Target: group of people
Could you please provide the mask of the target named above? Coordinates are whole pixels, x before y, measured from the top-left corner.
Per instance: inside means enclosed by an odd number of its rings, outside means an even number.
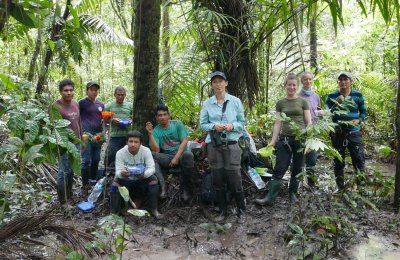
[[[126,89],[121,86],[117,86],[114,91],[115,100],[104,105],[97,97],[101,86],[97,83],[91,81],[86,84],[86,92],[87,96],[78,102],[74,100],[75,83],[66,78],[59,83],[59,90],[61,98],[53,104],[64,119],[70,121],[69,127],[73,130],[77,138],[83,141],[82,147],[77,141],[75,146],[81,153],[82,165],[81,169],[82,183],[82,192],[86,197],[90,181],[98,179],[98,169],[102,145],[106,140],[105,125],[109,124],[109,136],[104,163],[106,169],[115,169],[115,176],[110,189],[110,204],[112,213],[120,214],[121,206],[121,198],[118,187],[125,186],[131,191],[142,192],[147,198],[150,213],[156,218],[163,218],[158,211],[158,197],[165,198],[166,190],[163,174],[172,168],[180,172],[182,178],[181,185],[183,192],[182,198],[189,201],[191,194],[191,175],[194,164],[193,154],[186,150],[188,139],[188,133],[181,121],[170,120],[170,114],[167,106],[159,105],[156,109],[156,117],[158,125],[153,128],[152,122],[148,122],[145,127],[150,138],[150,148],[142,146],[142,133],[132,130],[132,122],[133,104],[125,101]],[[57,184],[57,192],[59,201],[63,206],[68,207],[68,201],[72,196],[73,173],[68,155],[67,153],[59,157]],[[104,118],[101,112],[111,112],[111,118]],[[131,168],[140,169],[135,172],[130,171]]]
[[[158,199],[167,197],[164,176],[165,171],[173,169],[180,173],[182,197],[186,202],[192,195],[191,181],[194,164],[193,153],[187,149],[188,133],[182,122],[172,119],[167,106],[159,105],[156,109],[156,119],[158,124],[154,127],[151,122],[147,122],[145,128],[149,138],[149,148],[142,145],[143,136],[139,131],[131,131],[131,124],[126,124],[125,119],[132,118],[132,104],[124,101],[126,90],[120,86],[116,87],[114,92],[115,100],[105,105],[97,99],[100,87],[96,82],[87,83],[87,97],[77,102],[73,100],[74,92],[74,83],[70,80],[62,80],[59,85],[61,98],[54,103],[59,106],[62,117],[70,121],[70,127],[81,140],[82,134],[91,137],[85,139],[85,145],[81,148],[77,142],[76,147],[82,151],[82,180],[83,188],[87,187],[89,178],[95,178],[100,158],[101,145],[104,140],[104,123],[110,123],[110,136],[105,163],[106,167],[115,164],[115,177],[110,188],[110,203],[112,213],[119,213],[121,208],[121,198],[118,187],[123,186],[147,196],[150,213],[156,218],[162,218],[162,214],[158,212]],[[334,170],[338,190],[345,189],[344,175],[344,162],[346,146],[349,150],[354,168],[361,172],[365,169],[364,148],[359,124],[366,118],[366,110],[362,94],[358,91],[351,89],[353,78],[349,72],[341,72],[338,76],[339,90],[329,94],[326,101],[329,111],[321,109],[320,97],[312,90],[313,76],[312,72],[304,72],[301,77],[302,89],[299,91],[300,82],[295,74],[289,73],[284,82],[286,97],[276,103],[276,121],[273,128],[272,140],[268,145],[276,148],[276,163],[266,196],[255,201],[260,205],[271,205],[279,195],[281,178],[291,165],[291,176],[289,186],[289,198],[291,202],[296,203],[299,184],[298,176],[305,163],[310,187],[315,185],[314,167],[317,159],[317,151],[311,151],[304,155],[303,142],[296,137],[296,133],[292,126],[293,122],[302,129],[317,121],[319,116],[331,112],[333,120],[337,125],[334,133],[331,133],[332,146],[338,150],[343,159],[334,158]],[[228,217],[228,190],[234,199],[237,209],[237,223],[246,223],[246,206],[241,173],[241,161],[242,149],[237,142],[245,125],[245,117],[242,103],[240,99],[227,93],[228,81],[224,72],[216,71],[209,77],[214,95],[205,102],[200,113],[200,128],[207,133],[206,139],[208,160],[211,171],[219,214],[215,219],[216,223],[223,221]],[[60,156],[57,187],[59,201],[64,204],[71,195],[73,173],[69,164],[68,155]],[[109,121],[104,121],[101,116],[102,110],[115,113]],[[292,121],[283,120],[283,114]]]

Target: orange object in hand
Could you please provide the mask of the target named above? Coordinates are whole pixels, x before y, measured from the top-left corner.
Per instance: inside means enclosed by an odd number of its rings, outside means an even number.
[[[102,135],[101,134],[97,134],[95,137],[96,140],[98,140],[102,139]]]
[[[113,112],[106,111],[102,111],[101,114],[103,119],[109,119],[114,116],[115,113]]]

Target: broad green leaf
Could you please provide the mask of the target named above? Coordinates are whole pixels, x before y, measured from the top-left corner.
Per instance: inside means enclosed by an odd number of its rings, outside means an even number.
[[[383,153],[384,157],[388,157],[393,151],[390,147],[383,145],[382,145],[378,147],[379,151],[379,152]]]
[[[258,150],[257,153],[259,153],[261,157],[268,157],[272,155],[274,150],[274,147],[270,146],[266,147],[265,147]]]
[[[0,154],[7,153],[5,154],[12,153],[19,153],[20,149],[21,148],[17,146],[12,144],[3,144],[2,146],[1,144],[0,150]]]
[[[15,84],[13,80],[9,77],[3,74],[0,74],[0,85],[1,85],[5,86],[7,90],[17,90],[18,88]]]
[[[9,140],[9,144],[13,145],[19,148],[19,149],[23,149],[21,148],[24,147],[25,144],[23,140],[22,140],[18,137],[11,137]]]
[[[127,188],[123,186],[119,186],[118,189],[120,194],[124,200],[125,202],[129,202],[130,197],[129,196],[129,192]]]
[[[150,216],[150,213],[149,212],[145,210],[135,209],[131,209],[127,211],[129,213],[134,216],[140,217],[149,216]]]
[[[27,120],[26,123],[24,138],[25,143],[29,145],[33,144],[37,137],[38,137],[40,129],[37,121],[29,120]]]
[[[38,27],[39,23],[39,21],[33,14],[26,10],[21,6],[17,5],[14,5],[10,12],[11,16],[12,16],[18,21],[22,24],[30,28],[34,28]]]
[[[17,136],[22,138],[24,133],[25,125],[25,119],[22,114],[20,114],[12,113],[11,115],[10,113],[10,118],[8,122],[7,121],[7,125],[12,132]]]
[[[16,180],[16,175],[7,173],[6,175],[0,177],[0,192],[6,192],[10,191],[14,184]]]
[[[35,145],[29,148],[29,150],[23,155],[22,160],[25,164],[29,162],[33,163],[36,158],[39,158],[44,156],[44,155],[39,153],[39,151],[43,146],[43,144],[37,144],[39,145]]]
[[[302,235],[303,233],[303,229],[299,226],[297,224],[289,223],[289,227],[297,234]]]
[[[68,120],[64,119],[59,119],[61,120],[57,120],[55,124],[56,129],[57,128],[62,128],[67,127],[72,123]]]

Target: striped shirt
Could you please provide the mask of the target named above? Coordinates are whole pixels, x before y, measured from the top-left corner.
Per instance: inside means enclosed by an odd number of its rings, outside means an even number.
[[[341,130],[346,132],[359,131],[360,129],[359,124],[355,125],[352,125],[345,121],[350,121],[354,119],[359,119],[360,123],[366,118],[367,114],[363,96],[362,93],[356,90],[351,90],[350,95],[346,96],[342,104],[337,104],[336,99],[342,94],[337,90],[327,95],[326,103],[330,110],[333,114],[333,122],[338,123],[341,128]]]

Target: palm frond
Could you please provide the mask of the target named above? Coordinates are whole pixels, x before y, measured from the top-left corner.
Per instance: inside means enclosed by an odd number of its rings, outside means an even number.
[[[113,45],[118,46],[122,46],[130,48],[133,48],[134,45],[132,40],[126,37],[119,34],[111,27],[105,22],[98,17],[84,14],[79,16],[81,27],[84,31],[88,33],[90,39],[95,43],[104,43]]]

